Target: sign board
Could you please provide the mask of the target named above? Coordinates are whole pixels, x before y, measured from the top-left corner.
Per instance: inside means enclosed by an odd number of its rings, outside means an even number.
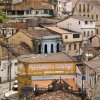
[[[27,67],[27,71],[25,71],[25,65],[23,64],[19,64],[18,69],[18,74],[21,75],[27,75],[24,73],[28,72],[26,73],[33,76],[36,75],[56,75],[71,74],[76,74],[76,68],[75,64],[71,63],[38,63],[36,64],[28,64]]]

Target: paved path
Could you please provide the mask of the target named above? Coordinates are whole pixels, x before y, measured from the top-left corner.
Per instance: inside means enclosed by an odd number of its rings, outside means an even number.
[[[3,98],[5,93],[8,92],[9,92],[9,82],[1,84],[0,85],[0,99]]]

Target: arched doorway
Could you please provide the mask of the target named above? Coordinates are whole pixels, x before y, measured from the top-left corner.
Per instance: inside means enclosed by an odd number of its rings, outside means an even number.
[[[61,44],[57,43],[57,52],[60,52],[60,45]]]
[[[48,53],[47,48],[47,44],[45,44],[44,49],[44,53]]]
[[[41,45],[39,45],[38,48],[38,53],[41,54]]]
[[[54,53],[54,47],[52,43],[51,46],[51,53]]]

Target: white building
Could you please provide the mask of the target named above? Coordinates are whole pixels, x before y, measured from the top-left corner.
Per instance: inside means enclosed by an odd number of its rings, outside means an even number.
[[[99,97],[98,99],[93,99],[94,100],[99,100],[100,99],[100,96],[98,94],[94,94],[99,91],[98,90],[96,86],[98,81],[100,78],[100,55],[98,56],[97,56],[91,60],[89,61],[84,62],[84,63],[86,67],[86,89],[87,95],[90,100],[92,100],[92,98],[93,96],[94,98],[94,95]]]
[[[70,56],[76,56],[76,53],[79,49],[81,45],[82,39],[82,34],[81,34],[78,32],[74,32],[65,30],[58,27],[52,26],[51,27],[49,26],[45,28],[50,29],[48,30],[52,31],[61,35],[62,37],[63,47],[63,51],[67,52]]]
[[[62,51],[62,47],[61,36],[59,35],[51,35],[47,36],[44,36],[40,38],[37,38],[36,42],[37,40],[38,42],[38,46],[37,44],[38,48],[37,46],[38,50],[37,48],[37,53],[41,54],[48,53],[54,53],[61,52]]]
[[[17,69],[17,60],[15,59],[13,59],[9,61],[6,59],[5,60],[1,60],[0,63],[0,83],[3,83],[9,81],[10,71],[9,72],[9,67],[12,67],[11,68],[11,80],[14,80],[17,76],[17,72],[18,74]],[[10,65],[10,66],[9,66],[9,65]]]
[[[21,45],[9,45],[9,48],[5,43],[0,41],[0,83],[8,82],[9,81],[10,73],[11,71],[11,80],[15,80],[17,77],[18,71],[17,67],[18,68],[17,62],[18,63],[17,57],[24,54],[30,54],[30,52],[27,48],[27,47],[24,46],[20,44]]]
[[[57,8],[58,10],[58,18],[64,18],[66,16],[70,15],[72,10],[72,2],[71,2],[67,0],[58,0]]]
[[[88,42],[87,42],[89,38],[95,35],[95,21],[87,17],[77,16],[72,16],[67,19],[57,23],[57,25],[58,27],[72,31],[81,33],[83,36],[83,42],[84,46],[87,46],[88,44]]]
[[[17,29],[16,28],[8,27],[4,28],[6,27],[4,27],[0,29],[0,33],[4,36],[6,37],[10,37],[11,36],[17,32]]]
[[[35,53],[37,53],[41,54],[48,53],[55,53],[63,51],[62,50],[62,39],[61,35],[51,32],[48,30],[44,28],[36,27],[31,29],[26,29],[28,30],[24,33],[31,35],[32,39],[34,42],[33,43],[33,47],[35,47],[35,51],[34,49]]]

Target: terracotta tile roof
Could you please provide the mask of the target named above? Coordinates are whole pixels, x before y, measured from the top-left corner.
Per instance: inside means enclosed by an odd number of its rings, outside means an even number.
[[[75,80],[74,80],[70,78],[71,79],[66,79],[65,81],[71,86],[73,90],[78,90],[78,88],[75,82]]]
[[[49,92],[48,92],[42,95],[35,97],[34,100],[82,100],[80,96],[77,96],[71,93],[67,92],[60,91],[58,90],[59,91]]]
[[[33,86],[34,84],[38,85],[41,89],[41,86],[43,88],[47,88],[49,84],[50,85],[52,82],[52,80],[41,80],[37,81],[32,81]]]
[[[9,45],[9,47],[7,47],[7,46],[3,44],[4,45],[0,44],[1,46],[1,52],[2,52],[0,56],[0,58],[1,60],[6,59],[8,59],[9,56],[9,59],[13,59],[17,57],[18,56],[28,54],[32,53],[31,52],[31,50],[28,50],[30,49],[20,44],[18,45]],[[8,54],[9,54],[9,55],[8,56]]]
[[[93,69],[95,71],[99,73],[100,73],[100,59],[96,60],[93,60],[84,62],[84,64],[85,64],[89,67]]]
[[[26,47],[20,44],[15,44],[17,45],[13,44],[15,45],[10,45],[10,48],[14,51],[18,53],[20,55],[30,54],[31,53],[31,49],[29,49]]]
[[[59,53],[45,54],[37,54],[25,55],[18,57],[18,60],[21,62],[36,63],[37,62],[75,62],[75,60],[70,56],[66,53],[65,52],[61,52]]]
[[[4,27],[10,27],[20,29],[26,29],[26,24],[25,23],[17,22],[15,23],[8,23],[4,24]]]
[[[52,9],[52,5],[47,3],[42,2],[42,0],[28,0],[26,1],[26,0],[21,3],[17,4],[16,3],[13,7],[13,9],[16,10],[22,10],[35,9]]]
[[[45,27],[48,29],[55,32],[62,34],[71,34],[73,33],[66,30],[62,29],[58,27],[50,26],[52,27],[48,26],[50,27]]]

